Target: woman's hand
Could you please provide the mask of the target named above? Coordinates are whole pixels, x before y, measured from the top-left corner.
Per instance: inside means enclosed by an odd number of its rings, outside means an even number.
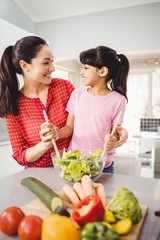
[[[128,131],[124,128],[120,126],[118,126],[117,129],[116,128],[119,138],[117,142],[116,141],[116,146],[114,147],[120,147],[121,146],[127,141],[128,137]]]
[[[111,134],[106,134],[105,138],[104,139],[104,147],[107,151],[111,151],[114,147],[115,148],[117,141],[117,137]]]
[[[58,133],[57,129],[59,129],[51,123],[50,122],[48,123],[45,122],[41,124],[39,133],[40,135],[40,137],[46,148],[47,147],[48,149],[52,147],[52,139],[56,140],[54,141],[58,140]]]

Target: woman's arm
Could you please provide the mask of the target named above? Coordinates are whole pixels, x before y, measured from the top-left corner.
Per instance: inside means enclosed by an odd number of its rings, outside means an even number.
[[[106,134],[104,141],[104,147],[105,147],[107,151],[111,151],[113,148],[122,146],[127,140],[128,138],[128,134],[127,130],[119,125],[118,127],[117,125],[116,132],[115,131],[114,135],[110,134]]]
[[[48,145],[45,145],[43,141],[40,142],[34,146],[27,149],[26,152],[26,156],[25,156],[27,164],[28,163],[32,163],[36,161],[42,157],[47,151],[48,150],[52,147],[52,143],[49,144],[48,142]]]
[[[36,140],[33,135],[31,138],[32,140],[33,138],[33,142],[37,142],[37,144],[30,143],[28,139],[27,138],[26,134],[21,125],[21,122],[18,121],[16,117],[8,115],[6,120],[7,126],[8,131],[11,144],[13,152],[13,157],[20,165],[24,166],[28,164],[32,163],[40,159],[47,151],[49,149],[52,147],[51,141],[49,141],[50,137],[51,136],[46,137],[48,138],[48,145],[45,145],[45,144],[40,138],[36,136]]]

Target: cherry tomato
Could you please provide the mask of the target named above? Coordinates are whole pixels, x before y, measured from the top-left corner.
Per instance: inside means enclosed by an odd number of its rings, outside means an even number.
[[[23,218],[18,227],[18,236],[19,236],[21,240],[41,240],[41,234],[42,224],[43,220],[38,216],[34,215],[29,215],[24,218]]]
[[[16,235],[18,230],[18,226],[21,221],[25,216],[25,215],[21,209],[17,207],[13,206],[4,210],[0,215],[0,229],[4,234],[9,235]]]

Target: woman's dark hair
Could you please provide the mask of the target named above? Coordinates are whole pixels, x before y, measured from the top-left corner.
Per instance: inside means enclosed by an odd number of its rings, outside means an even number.
[[[99,47],[89,49],[80,53],[80,63],[90,65],[99,69],[103,67],[107,67],[108,69],[108,73],[106,79],[106,84],[110,83],[110,88],[114,91],[116,91],[123,95],[127,98],[127,78],[129,71],[129,62],[126,56],[122,54],[117,54],[116,51],[110,48],[103,46],[97,46]]]
[[[5,49],[1,59],[0,66],[0,117],[6,117],[7,113],[12,113],[10,114],[17,115],[18,113],[18,106],[17,104],[19,88],[19,84],[17,74],[22,74],[22,70],[19,63],[21,59],[22,60],[26,61],[27,63],[31,63],[32,59],[36,57],[37,53],[41,50],[42,45],[48,45],[46,41],[39,37],[35,36],[26,36],[19,40],[18,40],[14,46],[9,46]]]

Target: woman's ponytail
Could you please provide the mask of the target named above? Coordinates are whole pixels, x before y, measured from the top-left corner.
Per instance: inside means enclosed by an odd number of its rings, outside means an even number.
[[[12,56],[13,46],[8,46],[5,50],[2,56],[0,66],[0,117],[4,118],[5,116],[6,118],[7,113],[12,113],[10,114],[16,115],[18,112],[18,108],[17,103],[19,86],[18,77],[17,77],[15,68],[12,60]]]

